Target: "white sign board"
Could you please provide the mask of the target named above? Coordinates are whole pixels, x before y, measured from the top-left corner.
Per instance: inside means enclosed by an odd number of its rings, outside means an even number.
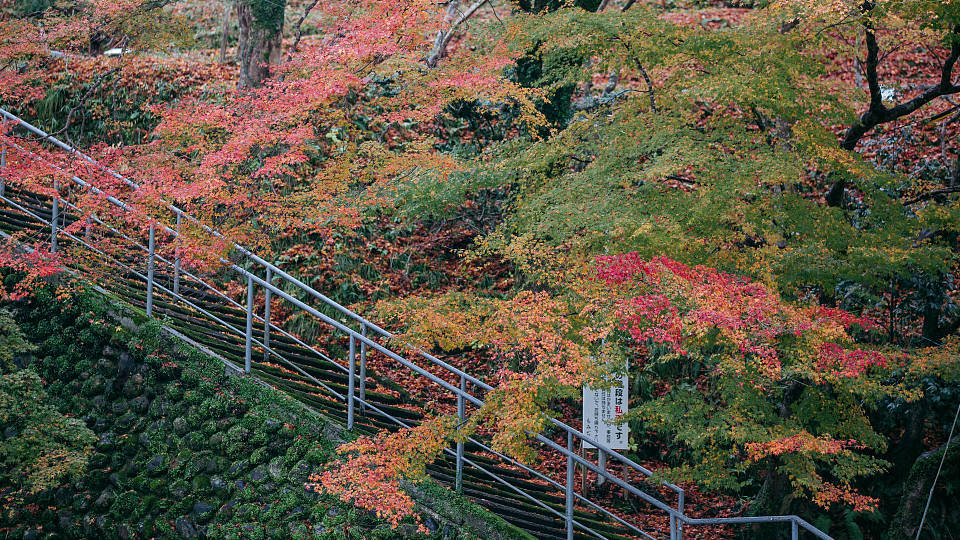
[[[614,450],[623,450],[628,448],[629,425],[625,422],[617,424],[617,420],[628,412],[628,403],[629,395],[628,376],[625,372],[609,389],[593,389],[588,385],[584,385],[583,392],[583,433],[589,437]],[[585,440],[583,444],[585,448],[596,448]]]

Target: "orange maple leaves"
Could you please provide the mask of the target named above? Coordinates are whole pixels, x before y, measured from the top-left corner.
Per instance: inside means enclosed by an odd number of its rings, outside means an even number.
[[[447,439],[456,429],[455,421],[447,417],[431,417],[418,426],[393,433],[386,432],[370,437],[362,437],[353,442],[342,445],[338,451],[348,457],[323,473],[311,475],[307,489],[323,489],[338,496],[342,500],[372,511],[396,528],[405,519],[413,516],[416,520],[415,503],[400,485],[401,480],[418,481],[424,477],[426,465],[436,459],[446,445]]]
[[[788,453],[804,452],[827,455],[839,453],[848,448],[861,449],[865,447],[854,440],[838,440],[824,436],[817,437],[804,430],[797,433],[789,436],[764,442],[749,443],[745,445],[749,458],[755,461],[771,456],[778,456]]]
[[[853,347],[850,328],[875,329],[875,322],[836,309],[786,302],[769,286],[701,266],[688,266],[667,258],[644,259],[635,253],[598,258],[597,276],[606,286],[618,324],[638,348],[640,357],[650,362],[700,365],[703,375],[684,384],[693,384],[712,401],[749,403],[753,410],[747,415],[721,407],[707,415],[704,430],[722,417],[731,427],[714,444],[729,445],[728,452],[745,454],[748,463],[768,462],[787,475],[797,492],[807,492],[813,502],[824,507],[838,502],[864,511],[873,508],[878,500],[858,493],[849,485],[852,478],[882,471],[885,465],[864,450],[875,450],[883,445],[859,407],[850,407],[864,396],[876,396],[904,391],[895,385],[885,382],[891,370],[902,365],[905,359],[878,350]],[[812,402],[827,399],[846,404],[846,410],[828,413]],[[818,431],[820,413],[835,416],[834,433]],[[812,395],[800,399],[799,394],[783,388],[807,388]],[[670,420],[651,412],[645,417],[652,422]],[[673,403],[667,392],[664,407]]]

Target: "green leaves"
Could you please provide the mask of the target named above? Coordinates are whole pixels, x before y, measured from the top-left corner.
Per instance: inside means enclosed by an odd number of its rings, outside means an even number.
[[[14,363],[14,359],[17,354],[25,353],[35,349],[35,346],[28,342],[14,319],[8,310],[4,309],[0,309],[0,375],[11,373],[17,370],[17,366]]]
[[[31,370],[19,370],[0,376],[0,422],[5,428],[4,438],[0,443],[0,484],[16,488],[11,496],[16,499],[28,493],[33,493],[57,486],[64,479],[83,471],[97,437],[78,419],[65,417],[50,404],[39,376]]]

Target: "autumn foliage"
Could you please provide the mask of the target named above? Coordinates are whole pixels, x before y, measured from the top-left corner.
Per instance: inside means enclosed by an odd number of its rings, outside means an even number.
[[[29,296],[39,287],[44,286],[44,280],[61,272],[63,267],[59,255],[50,252],[47,246],[37,242],[32,246],[19,244],[14,240],[0,244],[0,268],[4,268],[4,273],[9,274],[13,273],[16,280],[10,292],[5,288],[0,289],[0,299],[14,301],[21,300]]]
[[[242,300],[246,284],[217,274],[236,240],[393,332],[395,350],[428,352],[479,377],[494,389],[469,388],[486,405],[468,406],[466,422],[457,422],[453,396],[387,358],[371,353],[370,369],[401,384],[408,406],[428,419],[418,426],[358,439],[342,447],[343,461],[317,472],[310,483],[399,524],[414,508],[401,484],[423,478],[425,466],[455,441],[474,436],[524,463],[563,468],[527,436],[549,429],[548,414],[577,425],[581,385],[630,365],[632,458],[650,460],[657,476],[748,499],[759,513],[800,513],[836,521],[897,508],[904,478],[921,455],[944,444],[944,403],[955,399],[960,301],[957,292],[960,174],[956,64],[960,58],[960,7],[954,2],[776,0],[731,8],[725,3],[614,0],[450,2],[391,0],[266,3],[286,9],[283,55],[257,87],[236,88],[236,65],[214,63],[212,51],[191,49],[191,25],[211,26],[208,5],[93,1],[0,20],[0,99],[134,180],[136,190],[97,167],[24,138],[5,124],[0,139],[10,149],[4,174],[9,187],[62,198],[81,219],[66,229],[104,253],[123,257],[145,239],[146,223],[175,227],[168,203],[180,206],[200,221],[182,224],[178,240],[160,233],[160,254],[212,278],[229,298]],[[25,235],[0,256],[0,264],[27,274],[15,298],[68,262],[97,265],[79,248],[53,256]],[[334,351],[340,346],[314,321],[278,306],[275,318],[312,345]],[[123,240],[89,224],[93,218],[126,233]],[[132,205],[131,214],[110,209],[107,194]],[[131,48],[117,59],[98,55],[108,47]],[[73,174],[101,190],[81,189],[69,180]],[[191,9],[207,13],[199,23],[184,17]],[[225,234],[221,239],[205,233],[204,224]],[[459,377],[435,370],[451,386]]]
[[[911,394],[891,380],[892,371],[903,366],[904,356],[856,346],[851,331],[875,328],[874,321],[813,305],[792,305],[765,285],[700,266],[692,267],[664,258],[645,260],[633,253],[597,259],[597,277],[607,286],[618,327],[643,360],[640,377],[660,386],[652,400],[641,404],[633,414],[644,426],[662,434],[673,433],[694,459],[667,474],[705,484],[736,485],[744,474],[782,475],[789,479],[798,497],[808,497],[825,508],[838,501],[863,512],[875,507],[876,500],[858,493],[852,484],[860,477],[882,472],[887,464],[872,455],[884,446],[861,406],[853,405],[863,400],[874,401],[886,395],[901,395],[909,399]],[[847,407],[829,411],[822,409],[825,395]]]
[[[320,474],[312,475],[307,489],[324,489],[362,508],[375,512],[377,516],[386,519],[396,528],[404,518],[415,517],[415,503],[401,486],[401,481],[420,481],[426,477],[425,466],[437,459],[446,446],[447,438],[455,432],[456,426],[450,418],[439,417],[426,420],[418,426],[394,434],[384,433],[371,437],[364,437],[342,446],[337,450],[347,458]]]

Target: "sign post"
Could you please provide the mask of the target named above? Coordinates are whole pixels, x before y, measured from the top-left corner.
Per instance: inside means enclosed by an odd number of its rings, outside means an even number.
[[[605,389],[592,389],[588,384],[583,386],[583,407],[582,430],[584,434],[613,450],[628,450],[629,424],[618,422],[628,411],[629,392],[628,369],[625,369],[623,374],[611,381],[612,385]],[[604,451],[599,450],[598,464],[601,470],[606,470],[606,455]],[[592,444],[583,440],[583,448],[597,448]],[[597,485],[603,485],[605,478],[598,474]]]

